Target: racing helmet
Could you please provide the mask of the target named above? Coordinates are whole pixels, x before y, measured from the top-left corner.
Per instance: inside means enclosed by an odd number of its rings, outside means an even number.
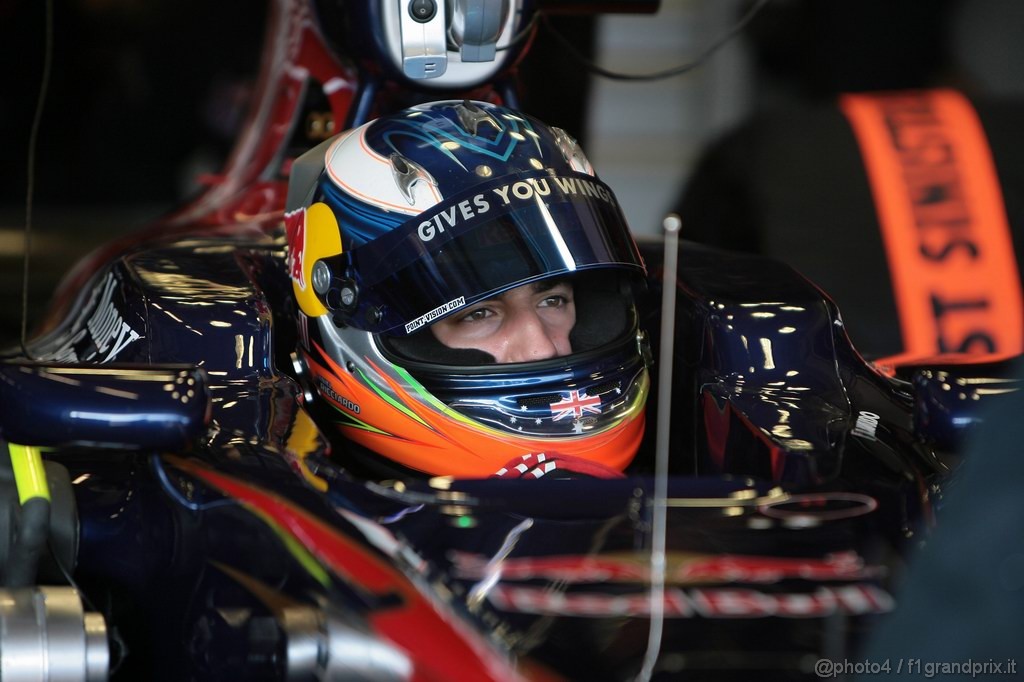
[[[634,290],[644,282],[644,265],[612,191],[599,180],[577,143],[566,132],[499,105],[464,100],[424,103],[344,132],[298,158],[292,169],[286,218],[289,269],[298,310],[299,346],[297,370],[305,374],[309,398],[319,397],[353,453],[367,456],[377,472],[479,477],[495,475],[526,454],[554,468],[558,459],[592,464],[599,470],[622,471],[634,457],[643,434],[650,354],[634,308]],[[572,283],[576,320],[569,337],[571,354],[528,362],[500,363],[482,350],[447,348],[431,333],[431,324],[514,288],[553,278]]]

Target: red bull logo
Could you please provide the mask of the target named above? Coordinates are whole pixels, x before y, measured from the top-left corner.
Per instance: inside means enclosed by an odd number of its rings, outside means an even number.
[[[302,265],[305,245],[305,221],[306,211],[304,207],[285,216],[286,237],[290,248],[286,260],[289,273],[293,281],[297,283],[300,288],[305,289],[306,283],[304,278]]]

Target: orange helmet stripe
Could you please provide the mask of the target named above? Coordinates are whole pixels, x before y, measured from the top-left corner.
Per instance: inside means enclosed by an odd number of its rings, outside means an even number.
[[[352,375],[328,357],[321,347],[314,345],[328,366],[323,366],[308,357],[312,372],[330,385],[332,389],[352,403],[339,408],[348,420],[358,411],[358,420],[374,431],[352,424],[339,424],[340,430],[354,442],[376,452],[387,453],[387,457],[407,467],[433,474],[473,477],[488,477],[510,460],[527,453],[554,452],[581,457],[621,470],[633,459],[644,430],[643,397],[649,386],[645,377],[633,413],[626,415],[622,422],[604,432],[577,438],[573,437],[548,438],[517,436],[474,422],[437,400],[421,389],[416,391],[430,403],[429,407],[414,397],[370,360],[365,359],[396,396],[386,396],[369,376],[362,375],[367,385],[347,377]]]

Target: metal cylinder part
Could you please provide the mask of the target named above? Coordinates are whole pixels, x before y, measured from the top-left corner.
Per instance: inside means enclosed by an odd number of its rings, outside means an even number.
[[[109,675],[109,648],[105,621],[100,613],[85,613],[81,598],[75,589],[67,587],[34,587],[30,588],[0,590],[0,680],[7,682],[105,682]]]

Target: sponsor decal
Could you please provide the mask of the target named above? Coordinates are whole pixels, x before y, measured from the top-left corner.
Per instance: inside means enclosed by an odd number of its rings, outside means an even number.
[[[405,329],[406,333],[410,333],[431,322],[443,315],[459,308],[465,305],[465,298],[461,296],[440,306],[417,318],[405,325]]]
[[[439,235],[459,227],[464,223],[487,213],[496,207],[506,209],[514,208],[516,204],[536,203],[536,197],[552,197],[556,201],[568,201],[574,198],[594,198],[613,206],[617,205],[611,192],[600,183],[592,179],[550,176],[528,178],[496,187],[440,209],[430,217],[421,221],[416,230],[421,241],[429,242]]]
[[[478,215],[482,215],[490,210],[490,206],[484,194],[478,194],[471,198],[458,203],[438,212],[429,220],[421,222],[417,230],[420,239],[425,242],[432,240],[437,234],[446,232],[446,228],[451,228],[457,225],[457,219],[468,220]]]
[[[585,389],[570,390],[560,401],[550,404],[550,410],[553,416],[553,421],[558,421],[567,418],[581,419],[585,413],[596,414],[601,414],[601,399],[597,396],[587,396]]]
[[[313,266],[318,260],[339,254],[343,251],[339,226],[331,208],[323,202],[315,202],[307,208],[297,210],[285,216],[287,240],[289,246],[286,263],[292,282],[292,287],[301,311],[309,317],[314,318],[325,314],[327,310],[314,291],[313,287],[309,286]]]
[[[880,567],[868,567],[855,551],[827,554],[824,558],[741,555],[710,555],[671,553],[667,556],[666,579],[667,584],[748,583],[769,584],[788,579],[823,581],[844,581],[861,580],[881,575]],[[581,583],[623,583],[648,581],[650,566],[648,557],[582,556],[553,556],[506,558],[495,567],[486,556],[454,551],[450,556],[456,577],[469,580],[482,580],[497,570],[502,581],[511,582],[544,579],[572,584]]]
[[[286,263],[290,276],[300,290],[305,291],[307,286],[303,271],[303,263],[305,247],[305,236],[306,208],[301,208],[285,215],[286,240],[289,246]]]
[[[140,338],[139,334],[128,325],[113,302],[113,297],[117,282],[113,276],[109,276],[105,284],[100,303],[87,323],[87,327],[96,347],[95,354],[82,359],[89,361],[99,356],[99,362],[104,363],[111,361],[129,344]]]
[[[822,618],[836,614],[855,615],[879,614],[891,611],[895,601],[887,592],[872,584],[855,583],[847,585],[822,587],[809,592],[767,592],[746,588],[668,588],[663,595],[663,613],[666,618]],[[626,594],[587,592],[559,592],[546,587],[514,586],[499,584],[487,593],[488,600],[497,608],[506,612],[583,617],[646,617],[650,615],[652,603],[650,592],[633,592]]]
[[[118,290],[119,279],[111,272],[104,281],[97,303],[84,327],[80,328],[48,358],[58,362],[94,362],[103,364],[113,361],[129,345],[143,337],[125,321],[120,311],[114,302],[114,297]]]
[[[347,410],[355,414],[358,414],[362,411],[359,405],[346,398],[338,393],[325,378],[321,376],[317,376],[317,381],[318,389],[320,393]]]
[[[858,415],[854,429],[852,430],[852,434],[866,439],[872,441],[876,441],[876,431],[881,417],[873,412],[861,411]]]

